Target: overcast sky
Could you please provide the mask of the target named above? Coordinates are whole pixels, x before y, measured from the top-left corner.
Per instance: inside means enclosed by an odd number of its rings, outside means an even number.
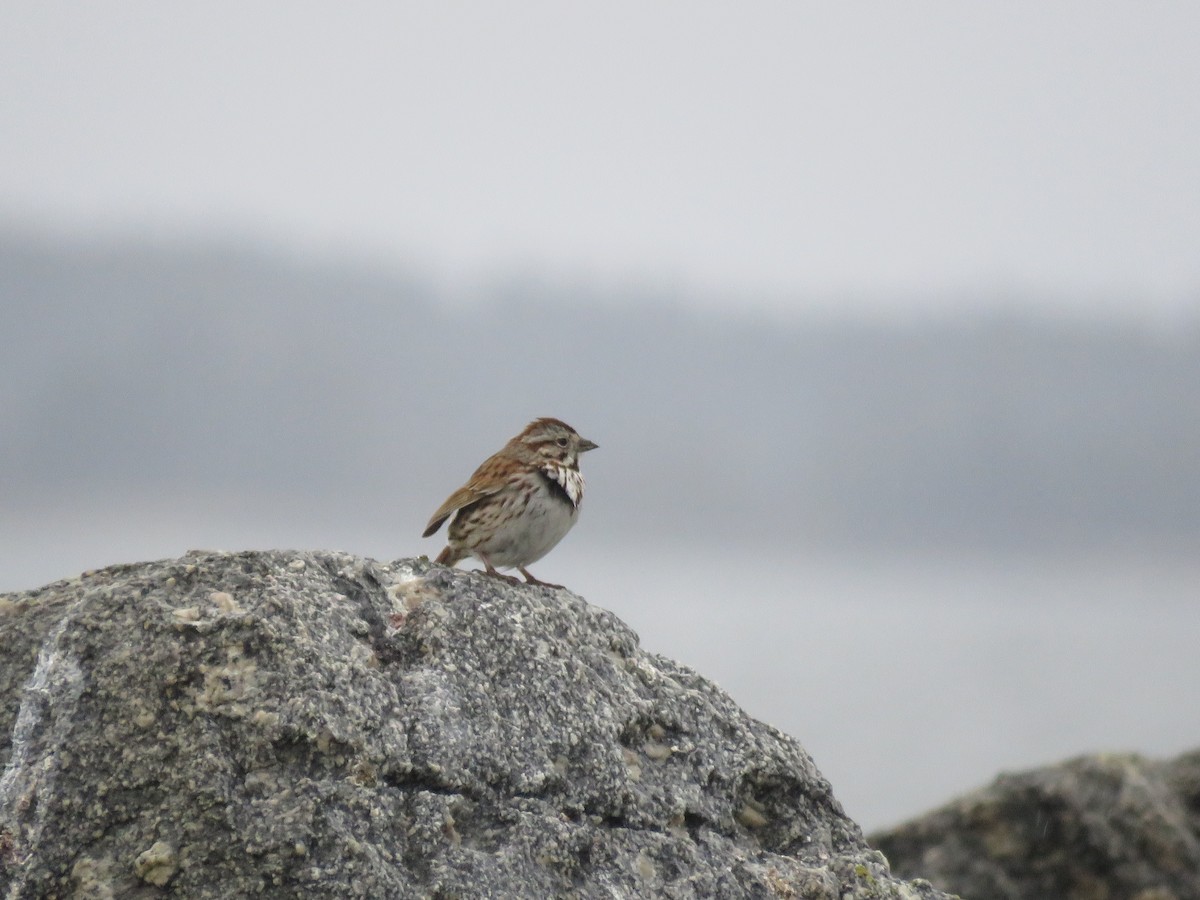
[[[960,302],[958,290],[1029,293],[1097,304],[1118,296],[1159,308],[1195,309],[1200,285],[1200,4],[1193,2],[801,3],[622,2],[418,3],[88,3],[7,0],[0,7],[0,220],[184,232],[225,230],[297,247],[388,259],[468,282],[517,270],[569,277],[667,280],[735,302],[811,303],[867,294],[862,303]]]

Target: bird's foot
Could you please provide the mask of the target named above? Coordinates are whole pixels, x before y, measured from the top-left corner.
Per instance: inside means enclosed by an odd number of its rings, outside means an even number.
[[[518,569],[524,577],[527,584],[546,587],[553,589],[563,589],[563,585],[546,582],[540,580],[530,574],[524,567],[518,567]]]
[[[522,583],[517,577],[501,573],[494,568],[488,567],[486,570],[486,574],[491,577],[501,580],[513,585],[519,585]]]

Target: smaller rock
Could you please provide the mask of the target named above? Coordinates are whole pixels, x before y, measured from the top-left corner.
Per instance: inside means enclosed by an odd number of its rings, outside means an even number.
[[[1151,761],[1135,755],[1102,755],[1077,758],[1058,765],[1000,777],[990,785],[911,822],[871,836],[871,844],[883,851],[898,876],[928,878],[936,887],[978,900],[1042,900],[1049,897],[1131,898],[1139,900],[1200,900],[1200,750],[1169,761]]]

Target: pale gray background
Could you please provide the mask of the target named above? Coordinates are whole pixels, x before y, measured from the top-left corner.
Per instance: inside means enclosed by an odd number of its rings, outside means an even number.
[[[86,568],[210,547],[337,547],[385,559],[439,549],[417,537],[431,509],[533,415],[560,415],[602,446],[585,461],[590,486],[583,523],[536,571],[630,620],[648,648],[676,656],[719,681],[750,710],[805,742],[854,817],[873,827],[916,813],[1005,769],[1098,749],[1170,754],[1195,745],[1200,502],[1200,8],[1191,3],[633,4],[6,3],[0,6],[0,589],[27,588]]]

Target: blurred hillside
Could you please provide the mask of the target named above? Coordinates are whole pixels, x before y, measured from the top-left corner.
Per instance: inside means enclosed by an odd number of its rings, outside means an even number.
[[[1166,330],[1106,320],[1047,320],[1020,313],[903,322],[783,321],[690,314],[679,296],[512,282],[467,302],[415,276],[305,261],[227,246],[55,240],[11,228],[0,232],[0,381],[0,494],[10,515],[48,503],[87,503],[91,497],[172,495],[181,498],[230,493],[267,504],[284,499],[328,516],[360,515],[414,538],[431,509],[484,458],[534,415],[560,415],[602,446],[588,461],[590,530],[598,536],[739,539],[797,546],[1036,547],[1179,544],[1200,538],[1200,319]]]

